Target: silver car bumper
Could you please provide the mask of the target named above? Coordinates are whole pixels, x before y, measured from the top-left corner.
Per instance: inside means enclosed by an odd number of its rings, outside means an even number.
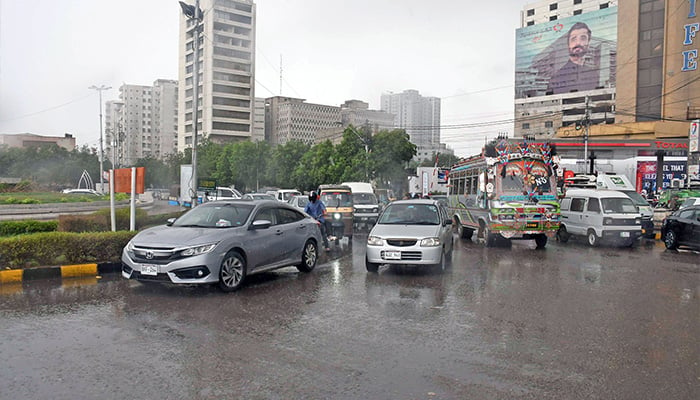
[[[389,246],[391,245],[379,246],[372,246],[368,245],[366,253],[369,262],[381,264],[395,264],[428,265],[438,264],[441,260],[442,252],[442,246],[428,247],[413,246],[407,247]]]
[[[129,279],[135,279],[141,281],[159,282],[181,284],[198,284],[215,283],[219,281],[219,269],[225,253],[212,252],[176,260],[166,264],[148,264],[134,261],[125,249],[122,253],[122,277]],[[202,271],[202,277],[198,277],[200,271]]]

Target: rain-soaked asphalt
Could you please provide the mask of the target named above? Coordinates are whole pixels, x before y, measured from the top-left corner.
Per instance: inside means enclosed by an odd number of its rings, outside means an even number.
[[[568,399],[700,399],[700,254],[688,251],[667,252],[659,242],[633,249],[590,248],[582,243],[550,243],[545,251],[536,251],[532,242],[518,242],[510,248],[484,249],[479,243],[458,241],[452,268],[443,274],[381,268],[378,275],[365,273],[363,236],[356,236],[351,252],[335,250],[309,275],[286,269],[256,277],[241,291],[226,295],[211,287],[145,286],[114,275],[81,280],[32,282],[23,286],[0,286],[0,399]]]

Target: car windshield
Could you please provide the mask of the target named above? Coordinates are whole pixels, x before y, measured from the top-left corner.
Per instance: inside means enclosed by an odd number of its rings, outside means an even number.
[[[399,224],[422,225],[438,225],[440,221],[437,207],[432,204],[412,204],[390,204],[382,214],[379,220],[378,224]]]
[[[253,208],[253,205],[247,204],[236,204],[226,203],[222,204],[210,203],[206,203],[191,210],[176,220],[172,226],[183,227],[223,228],[241,226],[245,223]]]
[[[321,200],[326,207],[351,207],[353,204],[351,196],[349,192],[324,192],[321,196]]]
[[[611,213],[637,213],[638,209],[630,198],[603,198],[601,200],[603,212],[608,214]]]
[[[647,206],[650,204],[641,196],[638,192],[631,190],[627,191],[623,191],[633,202],[635,205],[640,206]]]
[[[374,205],[378,204],[377,200],[374,194],[370,193],[353,193],[352,196],[353,201],[355,205]]]
[[[308,202],[309,201],[307,197],[303,196],[295,196],[297,203],[298,206],[301,207],[305,207]]]
[[[283,199],[284,201],[288,201],[291,198],[297,195],[301,195],[300,194],[299,192],[284,192],[282,193]]]

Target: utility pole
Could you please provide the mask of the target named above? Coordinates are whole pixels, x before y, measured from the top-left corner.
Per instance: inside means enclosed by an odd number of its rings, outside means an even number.
[[[589,96],[586,96],[585,101],[585,107],[584,130],[584,161],[585,165],[584,172],[588,170],[588,143],[589,135],[590,119]]]
[[[102,91],[111,89],[111,87],[103,85],[99,86],[93,85],[87,89],[93,89],[98,91],[99,95],[99,105],[100,109],[99,111],[100,133],[100,141],[99,139],[100,147],[100,157],[99,161],[100,169],[99,173],[100,177],[100,193],[104,194],[103,185],[103,164],[104,154],[103,141],[102,106]]]

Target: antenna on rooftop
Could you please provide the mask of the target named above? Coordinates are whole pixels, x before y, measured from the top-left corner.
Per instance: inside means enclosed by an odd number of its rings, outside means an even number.
[[[282,54],[280,54],[280,67],[279,69],[280,73],[279,92],[280,96],[282,96],[283,77],[283,69]]]

